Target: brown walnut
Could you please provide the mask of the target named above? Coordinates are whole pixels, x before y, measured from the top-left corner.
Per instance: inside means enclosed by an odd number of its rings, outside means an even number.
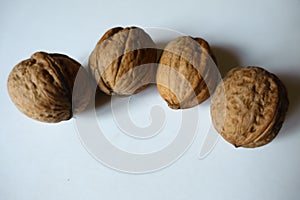
[[[157,52],[155,45],[150,36],[143,30],[137,27],[129,27],[125,28],[117,27],[107,31],[99,41],[91,54],[89,60],[89,67],[90,71],[97,83],[100,90],[107,94],[130,95],[136,93],[153,81],[153,79],[155,72],[155,67]]]
[[[90,95],[90,88],[88,76],[86,72],[78,62],[65,55],[59,54],[50,54],[43,52],[36,52],[30,58],[23,61],[16,65],[11,72],[8,78],[7,85],[8,91],[11,99],[19,110],[29,117],[39,121],[52,123],[59,122],[63,120],[67,120],[71,118],[74,112],[81,111],[87,106]],[[75,90],[73,87],[75,80],[80,82]]]
[[[287,96],[287,92],[284,86],[279,79],[273,74],[259,67],[237,67],[228,72],[223,81],[218,85],[212,98],[211,107],[211,115],[213,124],[215,128],[223,137],[226,140],[237,147],[255,148],[266,144],[272,141],[278,133],[282,125],[288,108],[289,102]]]
[[[204,39],[198,38],[194,38],[187,36],[183,36],[175,39],[167,44],[160,58],[156,78],[158,90],[161,96],[168,104],[171,109],[180,109],[189,108],[197,105],[209,98],[210,94],[214,90],[218,80],[218,72],[215,59],[208,43]]]

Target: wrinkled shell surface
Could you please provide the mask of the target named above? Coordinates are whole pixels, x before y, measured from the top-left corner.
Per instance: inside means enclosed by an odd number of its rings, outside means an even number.
[[[74,60],[62,54],[50,54],[43,52],[37,52],[28,59],[21,62],[13,68],[8,78],[7,86],[10,97],[19,110],[29,117],[36,120],[44,122],[59,122],[63,120],[67,120],[71,118],[74,110],[79,111],[83,109],[88,103],[89,82],[87,73],[82,68],[80,64]],[[81,75],[80,78],[84,79],[81,84],[80,89],[76,89],[77,93],[73,95],[78,98],[72,101],[73,85],[79,70]],[[77,94],[79,90],[82,94]]]
[[[158,90],[161,96],[168,104],[172,109],[189,108],[197,105],[209,98],[211,92],[214,90],[218,80],[218,71],[214,59],[214,57],[207,42],[200,38],[193,38],[186,36],[182,36],[168,43],[164,50],[160,59],[156,77],[156,79]]]
[[[136,27],[131,27],[125,28],[117,27],[106,32],[97,44],[91,55],[90,54],[89,63],[90,71],[97,83],[100,90],[107,94],[131,95],[139,91],[153,81],[157,51],[154,43],[148,34],[141,29]]]
[[[226,140],[237,147],[245,147],[252,148],[261,146],[266,144],[273,140],[281,128],[288,106],[287,92],[284,86],[276,76],[259,67],[239,67],[231,70],[224,79],[218,86],[212,98],[211,107],[211,115],[213,124],[216,129],[223,137]]]

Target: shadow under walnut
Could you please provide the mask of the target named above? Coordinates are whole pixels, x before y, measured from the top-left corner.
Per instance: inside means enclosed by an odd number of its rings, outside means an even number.
[[[286,120],[284,127],[286,131],[281,134],[279,134],[279,137],[286,136],[290,135],[290,133],[296,133],[299,131],[294,131],[300,128],[299,120],[300,116],[300,97],[299,93],[300,79],[300,72],[296,72],[298,73],[280,74],[278,75],[287,88],[288,96],[290,103],[289,109],[287,113]]]
[[[233,68],[241,65],[241,63],[237,53],[233,48],[220,46],[211,46],[212,51],[216,57],[218,68],[222,77],[223,77]]]

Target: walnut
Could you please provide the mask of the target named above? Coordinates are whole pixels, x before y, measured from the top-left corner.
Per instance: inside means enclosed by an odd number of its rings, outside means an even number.
[[[155,67],[157,51],[154,43],[148,34],[138,27],[129,27],[125,28],[117,27],[107,31],[102,37],[91,54],[89,60],[89,65],[90,71],[97,83],[100,90],[107,94],[130,95],[136,93],[153,81],[153,79],[155,72]]]
[[[65,55],[59,54],[50,54],[43,52],[37,52],[32,55],[31,58],[25,60],[16,65],[11,72],[8,78],[7,87],[11,99],[19,110],[29,117],[39,121],[52,123],[70,119],[74,112],[78,112],[82,110],[87,106],[90,95],[90,87],[87,73],[85,71],[78,62]],[[73,90],[74,80],[82,82],[76,87],[80,87]]]
[[[167,102],[169,107],[173,109],[180,109],[189,108],[199,104],[209,98],[211,92],[214,90],[217,83],[218,76],[218,72],[215,59],[208,43],[204,39],[198,38],[194,38],[187,36],[183,36],[175,39],[167,44],[160,58],[156,76],[157,88],[162,98]]]
[[[212,98],[211,107],[211,115],[213,124],[215,128],[223,137],[226,140],[237,147],[255,148],[266,144],[272,141],[278,133],[282,125],[288,108],[289,102],[287,96],[287,92],[284,86],[281,82],[278,77],[259,67],[238,67],[231,70],[225,77],[222,83],[218,85]]]

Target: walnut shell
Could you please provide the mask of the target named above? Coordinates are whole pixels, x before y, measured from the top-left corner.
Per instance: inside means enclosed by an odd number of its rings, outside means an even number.
[[[63,120],[67,120],[71,118],[74,112],[83,110],[87,106],[90,95],[90,88],[88,76],[86,72],[78,62],[65,55],[59,54],[50,54],[43,52],[36,52],[28,59],[21,62],[15,66],[8,77],[7,88],[11,99],[19,110],[29,117],[39,121],[52,123],[59,122]],[[73,91],[73,87],[75,80],[83,82]]]
[[[212,98],[211,107],[211,115],[213,124],[215,128],[223,137],[226,140],[237,147],[255,148],[266,144],[272,141],[278,133],[282,125],[288,108],[289,102],[287,96],[287,92],[284,86],[281,82],[278,77],[259,67],[237,67],[228,72],[223,81],[218,85]]]
[[[155,72],[155,67],[157,51],[154,43],[149,35],[140,28],[136,27],[129,27],[125,28],[117,27],[107,31],[99,41],[91,54],[89,60],[89,65],[90,71],[97,83],[100,90],[107,94],[130,95],[136,93],[153,81],[153,79]]]
[[[187,36],[183,36],[175,39],[167,44],[160,58],[156,76],[156,81],[158,90],[162,98],[167,102],[169,107],[173,109],[180,109],[189,108],[197,105],[209,98],[211,92],[214,90],[218,80],[218,71],[215,63],[215,59],[208,43],[204,40],[200,38],[194,38]]]

